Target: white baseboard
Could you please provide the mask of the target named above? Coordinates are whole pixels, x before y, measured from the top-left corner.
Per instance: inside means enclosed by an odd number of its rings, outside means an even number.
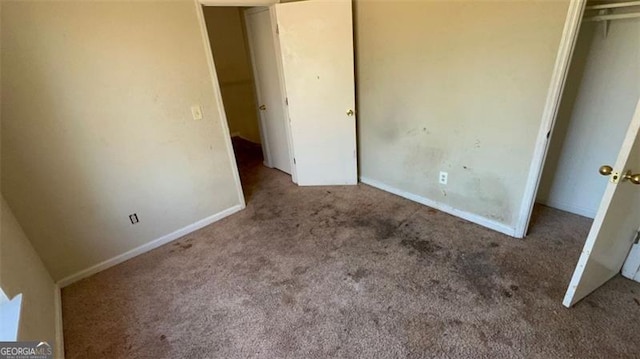
[[[57,283],[61,289],[75,282],[99,272],[154,249],[204,227],[239,211],[244,209],[245,205],[239,204],[182,228],[119,255],[104,261],[59,280]]]
[[[54,357],[57,359],[64,359],[64,349],[63,328],[62,305],[61,294],[61,290],[60,286],[56,284],[54,291],[55,320],[55,352]]]
[[[597,209],[593,209],[577,206],[572,205],[565,202],[560,201],[548,200],[540,200],[537,202],[546,206],[568,212],[582,216],[590,218],[595,218],[597,211]]]
[[[396,188],[378,181],[365,177],[360,177],[360,182],[382,190],[430,207],[474,223],[510,236],[515,237],[515,229],[506,225],[478,215],[464,211],[456,209],[448,205],[434,201],[424,197],[402,190]]]

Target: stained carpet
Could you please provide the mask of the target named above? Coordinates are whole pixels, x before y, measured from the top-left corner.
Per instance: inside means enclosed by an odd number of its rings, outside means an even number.
[[[248,208],[211,226],[62,289],[66,358],[471,358],[587,358],[638,357],[640,345],[636,337],[640,326],[640,284],[617,277],[570,310],[561,306],[561,301],[590,226],[590,220],[546,207],[536,207],[534,228],[525,240],[514,239],[368,186],[297,188],[286,174],[262,166],[259,150],[236,142]]]

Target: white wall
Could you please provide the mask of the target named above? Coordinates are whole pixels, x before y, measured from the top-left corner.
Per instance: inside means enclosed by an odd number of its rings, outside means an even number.
[[[246,43],[243,16],[239,8],[235,7],[204,7],[204,12],[207,28],[212,49],[228,122],[231,134],[240,136],[255,143],[261,142],[258,124],[257,107],[255,96],[255,89],[250,57]]]
[[[237,190],[226,128],[221,120],[206,59],[207,47],[200,30],[195,3],[190,1],[106,2],[71,1],[63,2],[4,1],[2,5],[1,69],[2,73],[2,192],[29,239],[56,281],[120,255],[191,224],[240,205],[242,196]],[[189,108],[197,103],[203,107],[204,120],[194,122]],[[127,215],[136,212],[141,222],[132,226]]]
[[[606,39],[602,34],[602,23],[584,23],[581,29],[555,128],[538,194],[538,201],[547,205],[592,218],[596,213],[607,183],[607,178],[600,176],[597,171],[602,164],[614,164],[640,94],[640,19],[612,20]]]
[[[525,183],[533,155],[534,147],[568,8],[568,1],[500,1],[492,2],[408,1],[361,1],[356,1],[356,38],[360,171],[362,179],[397,190],[411,197],[433,202],[444,208],[453,208],[508,232],[514,229],[523,198]],[[448,171],[448,186],[438,184],[438,171]]]
[[[22,302],[21,317],[18,335],[18,341],[46,341],[54,345],[54,350],[62,348],[56,348],[56,316],[59,312],[56,303],[57,288],[54,282],[3,198],[0,197],[0,209],[0,286],[10,299],[22,292]]]

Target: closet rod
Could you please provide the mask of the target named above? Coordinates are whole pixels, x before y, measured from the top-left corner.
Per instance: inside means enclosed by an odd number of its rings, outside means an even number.
[[[585,10],[598,10],[605,9],[620,8],[625,7],[640,6],[640,1],[631,1],[627,2],[623,2],[604,4],[598,5],[586,6]]]
[[[621,19],[638,18],[640,17],[640,12],[636,13],[631,13],[617,14],[601,15],[597,15],[589,17],[584,18],[583,21],[588,22],[606,21],[613,20]]]

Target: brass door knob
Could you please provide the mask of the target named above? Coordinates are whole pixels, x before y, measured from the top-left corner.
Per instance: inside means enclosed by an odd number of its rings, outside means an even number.
[[[263,111],[266,110],[266,106],[264,105],[260,105],[259,108],[259,110]]]
[[[348,110],[347,110],[346,114],[349,116],[353,116],[355,114],[354,110],[350,109]]]
[[[624,179],[628,180],[634,184],[639,185],[640,185],[640,173],[636,174],[633,174],[631,170],[630,170],[625,174]]]
[[[613,172],[613,168],[608,165],[604,165],[599,168],[599,172],[601,175],[608,176],[613,174],[613,177],[611,178],[611,182],[618,183],[620,177],[623,181],[628,180],[634,184],[640,185],[640,173],[634,174],[630,169],[622,176],[619,176],[619,173]]]
[[[620,175],[618,172],[614,172],[612,167],[608,165],[604,165],[599,168],[599,173],[604,176],[611,176],[610,178],[610,182],[615,183],[617,184],[620,180]]]
[[[599,172],[601,175],[608,176],[613,172],[613,168],[611,166],[607,165],[604,165],[599,168]]]

